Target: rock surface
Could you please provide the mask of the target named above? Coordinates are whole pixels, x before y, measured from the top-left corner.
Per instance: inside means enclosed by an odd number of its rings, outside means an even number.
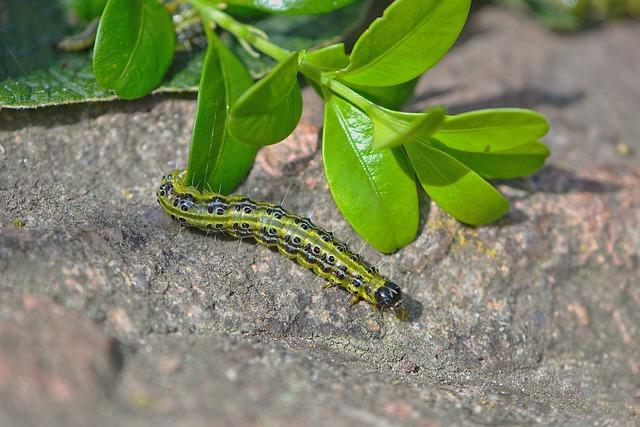
[[[548,424],[553,425],[637,425],[640,421],[640,123],[636,118],[640,103],[640,25],[624,22],[573,36],[554,36],[522,16],[489,7],[477,12],[455,50],[423,80],[412,110],[443,102],[455,112],[494,106],[531,107],[547,114],[553,126],[547,141],[553,152],[547,167],[533,177],[499,184],[514,208],[498,225],[474,229],[461,226],[424,198],[423,227],[414,244],[387,258],[365,248],[364,256],[376,262],[411,294],[414,322],[403,323],[372,313],[365,304],[348,309],[347,295],[337,289],[322,290],[312,274],[264,248],[213,239],[179,228],[157,210],[152,192],[162,173],[185,161],[194,107],[194,100],[154,97],[140,101],[0,113],[0,425],[190,425],[256,425],[411,426]],[[286,208],[309,215],[358,248],[363,242],[350,230],[334,206],[324,180],[317,138],[321,123],[321,102],[308,90],[304,121],[288,143],[265,149],[241,191],[259,200],[280,201],[287,192]]]

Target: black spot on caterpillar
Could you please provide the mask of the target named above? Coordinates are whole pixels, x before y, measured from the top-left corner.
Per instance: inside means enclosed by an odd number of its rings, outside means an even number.
[[[277,250],[282,254],[314,272],[318,276],[326,280],[332,285],[340,286],[352,295],[351,304],[364,300],[380,309],[391,309],[398,317],[405,318],[406,312],[402,303],[402,293],[398,285],[382,276],[377,270],[348,249],[346,245],[334,239],[332,233],[314,225],[309,219],[289,213],[281,207],[273,204],[253,201],[243,196],[225,196],[215,193],[203,193],[191,187],[186,186],[184,182],[185,172],[177,170],[163,177],[156,194],[161,207],[174,219],[185,225],[239,239],[250,238],[263,245]]]

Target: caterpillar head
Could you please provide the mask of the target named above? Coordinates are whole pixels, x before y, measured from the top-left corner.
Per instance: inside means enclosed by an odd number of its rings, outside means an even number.
[[[170,173],[162,177],[161,184],[171,183],[171,184],[175,183],[176,180],[182,179],[186,171],[182,171],[178,169],[177,169],[175,170],[174,170]]]
[[[167,175],[169,176],[163,176],[159,187],[156,191],[156,194],[159,199],[162,198],[168,197],[171,193],[173,189],[173,185],[171,182],[171,175]]]
[[[402,294],[401,290],[398,285],[390,281],[386,281],[384,285],[378,288],[375,292],[376,301],[378,306],[383,309],[389,309],[396,312],[401,308],[402,304]]]
[[[179,170],[174,170],[169,174],[162,177],[160,185],[156,191],[156,195],[160,198],[168,197],[174,192],[174,188],[181,185],[182,180],[183,176],[183,172]]]

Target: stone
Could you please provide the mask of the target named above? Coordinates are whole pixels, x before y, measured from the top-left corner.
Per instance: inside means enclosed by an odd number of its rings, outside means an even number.
[[[460,225],[423,196],[422,227],[414,243],[391,256],[383,256],[366,247],[363,255],[402,286],[411,299],[411,323],[378,316],[363,304],[348,308],[348,296],[338,288],[324,290],[312,274],[271,251],[250,244],[218,240],[180,228],[157,209],[153,192],[163,172],[185,164],[195,103],[192,99],[154,96],[139,101],[0,112],[0,214],[1,364],[2,415],[12,424],[35,425],[51,412],[50,425],[150,425],[396,425],[425,426],[506,424],[585,425],[635,425],[639,422],[640,286],[640,122],[635,118],[640,105],[638,23],[621,22],[573,36],[557,36],[519,14],[488,6],[475,12],[460,42],[440,64],[424,77],[408,109],[418,111],[434,104],[447,104],[452,112],[500,106],[535,108],[549,116],[553,128],[545,140],[553,152],[545,169],[530,178],[497,183],[514,209],[497,224],[473,229]],[[322,109],[318,97],[308,87],[305,91],[307,114],[291,141],[304,141],[304,147],[287,146],[263,155],[239,191],[258,200],[278,202],[287,194],[284,206],[330,229],[357,249],[362,243],[335,208],[325,183],[317,141]],[[41,378],[43,386],[32,386],[34,378]]]
[[[0,420],[4,418],[3,425],[43,425],[51,423],[58,425],[77,425],[90,423],[102,400],[108,400],[116,388],[124,358],[119,342],[108,336],[88,319],[46,298],[32,294],[11,294],[3,291],[0,295]]]

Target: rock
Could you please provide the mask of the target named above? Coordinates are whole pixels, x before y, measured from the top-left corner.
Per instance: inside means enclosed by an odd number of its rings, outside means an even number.
[[[90,321],[45,298],[29,294],[15,295],[4,292],[0,296],[0,415],[0,419],[4,419],[3,425],[42,425],[52,423],[56,425],[78,425],[90,423],[94,412],[100,407],[100,401],[108,399],[115,389],[123,361],[122,349],[117,341],[107,336]]]
[[[547,141],[553,153],[546,168],[533,177],[498,184],[514,207],[500,223],[482,228],[465,228],[423,198],[423,227],[413,244],[389,257],[366,248],[363,255],[401,283],[411,298],[412,323],[400,323],[373,313],[365,304],[349,309],[346,294],[337,289],[322,290],[313,275],[273,252],[245,243],[217,240],[179,228],[156,209],[153,192],[162,172],[185,164],[194,100],[155,96],[140,101],[53,108],[31,111],[0,111],[0,286],[3,290],[0,362],[13,364],[2,380],[2,409],[12,424],[37,424],[45,413],[54,414],[50,425],[78,425],[90,418],[92,425],[404,425],[427,426],[495,424],[635,425],[639,416],[640,299],[640,123],[637,119],[640,26],[624,22],[568,38],[555,35],[521,16],[487,6],[477,12],[456,49],[423,79],[411,110],[442,103],[455,112],[484,107],[507,106],[537,108],[549,116],[553,127]],[[317,96],[306,90],[307,115],[291,141],[304,141],[303,147],[287,146],[263,155],[240,191],[259,200],[278,202],[286,195],[286,208],[312,217],[358,249],[362,244],[336,210],[322,175],[322,159],[316,143],[322,110]],[[16,380],[16,371],[24,378],[45,378],[45,388]],[[38,309],[27,309],[26,300],[36,300]],[[130,349],[114,358],[112,348]],[[26,400],[34,417],[24,415]],[[621,156],[619,143],[630,148]],[[63,406],[60,397],[73,396]]]

